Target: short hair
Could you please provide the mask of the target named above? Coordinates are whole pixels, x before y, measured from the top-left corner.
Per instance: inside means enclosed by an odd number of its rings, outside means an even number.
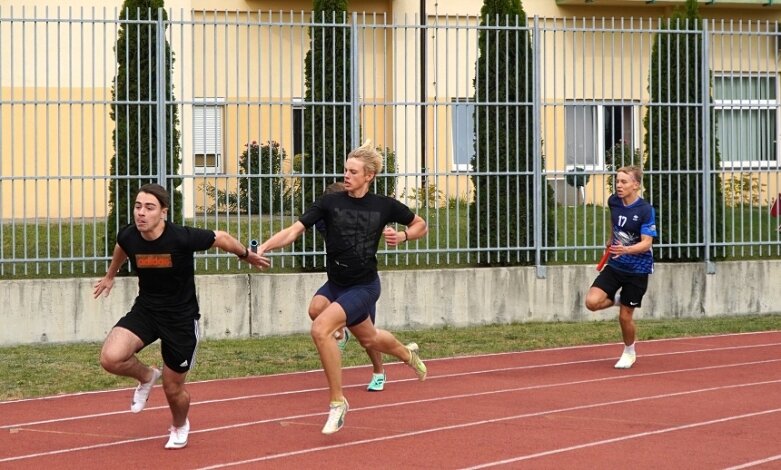
[[[328,194],[345,191],[345,187],[343,182],[337,181],[332,183],[326,187],[323,194]]]
[[[640,167],[635,165],[625,166],[618,169],[617,172],[623,172],[632,175],[637,182],[642,184],[643,172]]]
[[[367,172],[377,174],[382,170],[383,165],[383,161],[382,157],[372,145],[371,140],[366,140],[363,145],[353,150],[348,154],[347,159],[354,158],[364,163],[364,167]]]
[[[163,209],[169,208],[170,204],[170,197],[168,191],[162,186],[158,184],[153,183],[149,183],[143,185],[139,187],[136,193],[136,199],[139,193],[145,193],[153,195],[158,201],[160,205]]]

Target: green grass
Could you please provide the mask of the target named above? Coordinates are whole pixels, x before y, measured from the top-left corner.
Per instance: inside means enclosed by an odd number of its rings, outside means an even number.
[[[27,398],[83,391],[111,389],[134,386],[133,380],[113,376],[99,368],[98,357],[101,345],[96,343],[15,346],[0,348],[0,400]],[[617,321],[583,322],[524,323],[463,328],[446,328],[394,332],[401,341],[415,341],[420,344],[423,359],[601,343],[619,343],[620,337]],[[321,368],[319,360],[309,335],[290,336],[240,340],[214,340],[201,342],[198,354],[198,364],[188,377],[190,381],[221,378],[253,376]],[[749,316],[637,321],[639,340],[740,332],[781,330],[781,315]],[[368,364],[368,359],[356,342],[352,341],[344,355],[344,366]],[[156,343],[140,353],[141,360],[153,364],[161,364],[159,347]]]

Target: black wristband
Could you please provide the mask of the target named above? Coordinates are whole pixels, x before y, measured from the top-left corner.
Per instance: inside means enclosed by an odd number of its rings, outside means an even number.
[[[404,242],[405,244],[408,240],[408,235],[406,231],[407,230],[402,230],[401,234],[402,233],[404,233],[404,238],[405,238]]]
[[[245,250],[243,254],[242,255],[238,255],[236,256],[240,259],[245,259],[249,256],[249,252],[248,248],[245,247]]]

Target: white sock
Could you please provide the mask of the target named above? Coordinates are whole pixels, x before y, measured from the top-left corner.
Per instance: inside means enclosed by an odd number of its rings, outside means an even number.
[[[635,351],[635,343],[630,344],[632,345],[625,345],[624,352],[626,354],[630,354],[632,355],[636,354]]]

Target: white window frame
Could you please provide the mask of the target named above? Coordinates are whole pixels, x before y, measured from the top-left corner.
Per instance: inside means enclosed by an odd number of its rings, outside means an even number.
[[[456,139],[460,138],[463,139],[469,136],[469,143],[470,162],[474,156],[474,143],[475,125],[473,115],[475,108],[475,100],[472,98],[453,98],[450,113],[450,125],[448,125],[451,172],[469,172],[473,170],[471,163],[462,163],[456,162],[457,150],[461,146],[456,144]],[[472,121],[472,125],[470,129],[463,133],[457,132],[456,125],[461,124],[469,128],[469,122],[461,123],[456,123],[456,109],[460,106],[465,107],[470,114]]]
[[[640,109],[639,103],[635,102],[573,102],[565,102],[565,153],[568,146],[567,141],[568,137],[567,122],[566,116],[567,110],[573,107],[584,107],[591,108],[594,115],[594,126],[591,131],[595,136],[595,159],[594,163],[576,163],[574,164],[567,162],[567,155],[564,156],[565,168],[566,171],[573,171],[576,167],[580,167],[587,171],[602,171],[606,170],[604,156],[608,148],[605,148],[604,128],[605,124],[605,107],[632,107],[632,127],[631,132],[634,148],[639,148],[640,138],[639,113]]]
[[[781,159],[781,141],[778,137],[781,132],[781,116],[778,111],[781,104],[781,98],[779,86],[779,76],[771,73],[762,73],[754,74],[722,72],[714,74],[714,81],[718,79],[745,78],[751,78],[761,80],[774,79],[775,100],[769,99],[728,100],[713,98],[713,112],[727,111],[731,108],[742,110],[769,112],[775,110],[775,126],[776,146],[775,160],[727,160],[722,158],[721,167],[725,169],[744,169],[776,167]]]
[[[193,99],[193,170],[195,174],[223,174],[223,161],[224,147],[223,147],[225,99],[218,97]],[[215,155],[215,165],[196,165],[196,158],[201,155]]]

